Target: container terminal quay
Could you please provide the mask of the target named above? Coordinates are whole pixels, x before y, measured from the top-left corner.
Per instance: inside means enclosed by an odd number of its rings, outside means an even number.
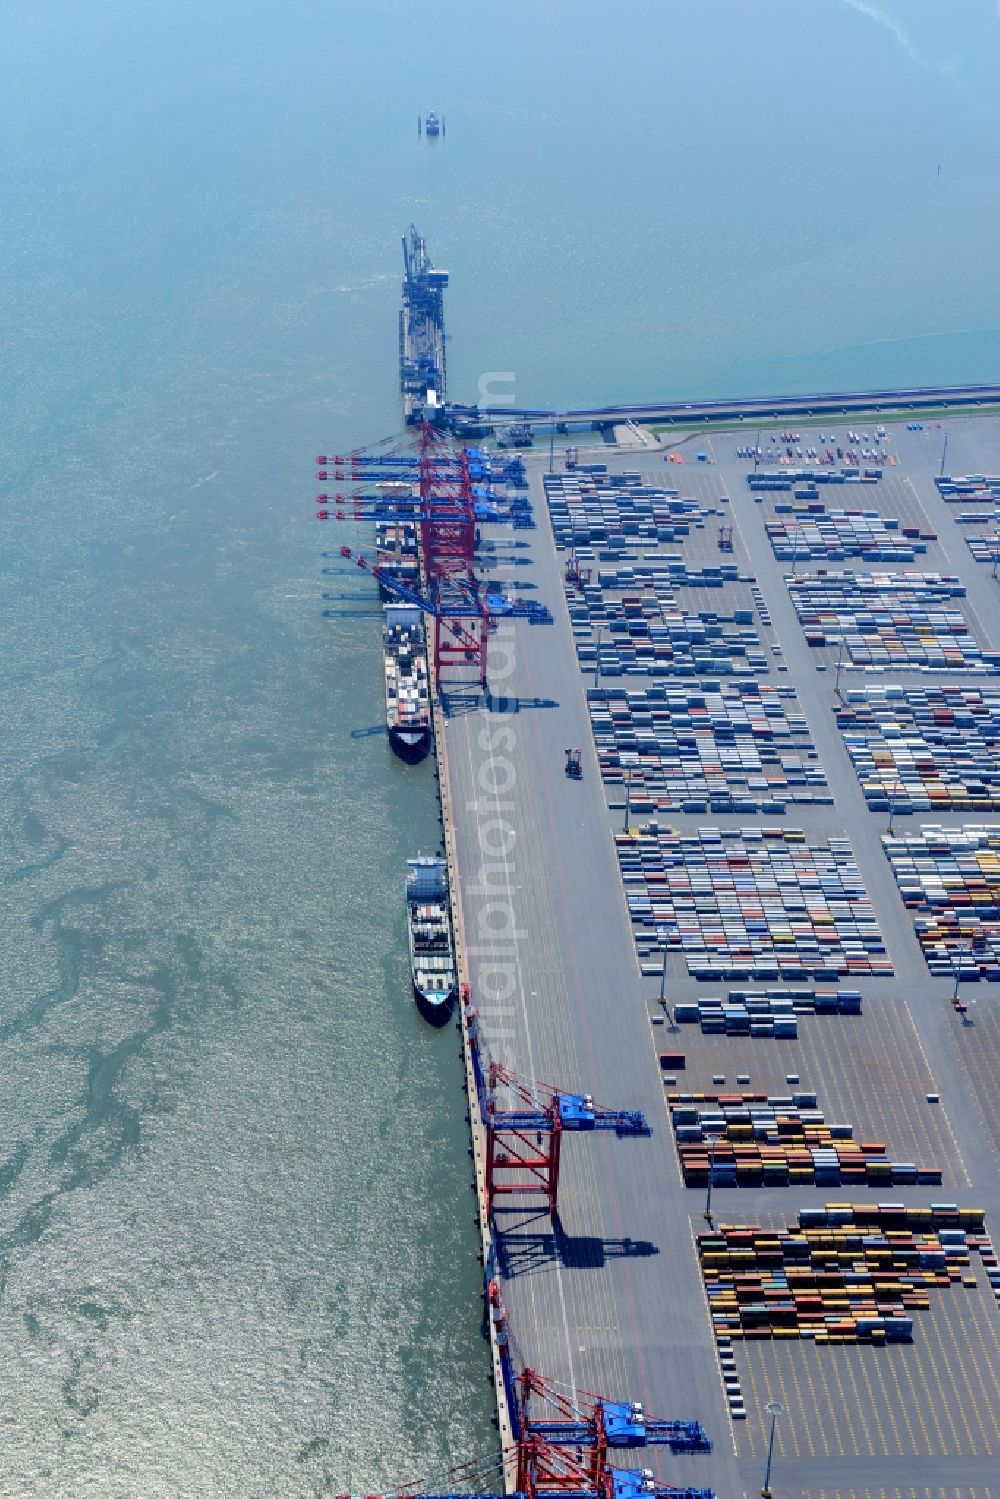
[[[433,720],[459,988],[453,1019],[462,1036],[500,1435],[491,1478],[460,1471],[436,1489],[629,1499],[642,1493],[984,1499],[1000,1491],[1000,1270],[992,1241],[1000,1216],[1000,420],[987,413],[868,418],[793,415],[784,430],[753,433],[757,409],[740,408],[711,430],[655,432],[623,418],[598,447],[548,443],[510,469],[503,454],[459,447],[432,426],[442,390],[411,417],[419,452],[324,459],[323,518],[365,521],[387,506],[373,476],[397,463],[415,476],[407,502],[397,470],[391,509],[409,502],[421,540],[421,582],[410,589],[434,634]]]

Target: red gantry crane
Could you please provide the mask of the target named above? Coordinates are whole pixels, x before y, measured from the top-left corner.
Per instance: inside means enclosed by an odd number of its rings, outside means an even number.
[[[404,583],[392,574],[370,564],[363,555],[355,555],[348,546],[341,546],[340,555],[372,576],[396,596],[419,607],[434,619],[433,666],[436,681],[440,676],[442,666],[458,661],[479,666],[481,685],[486,686],[487,639],[490,621],[489,605],[486,598],[455,586],[447,590],[419,590]]]
[[[551,615],[544,606],[485,591],[474,570],[478,520],[509,519],[525,524],[525,505],[500,513],[492,490],[474,481],[490,478],[489,456],[453,446],[434,428],[426,423],[420,425],[417,457],[386,452],[321,458],[318,479],[382,485],[380,491],[336,495],[320,494],[318,517],[358,521],[411,518],[418,530],[421,588],[401,587],[389,571],[369,568],[365,559],[342,547],[340,553],[377,577],[386,589],[417,604],[433,618],[433,666],[436,680],[446,667],[474,668],[484,689],[487,684],[488,637],[492,618],[504,616],[527,618],[532,623],[551,623]],[[500,465],[506,483],[507,467]]]
[[[611,1109],[596,1103],[590,1094],[573,1094],[548,1084],[521,1079],[498,1062],[489,1063],[480,1101],[486,1136],[486,1211],[493,1212],[499,1197],[544,1197],[551,1216],[556,1216],[562,1139],[565,1132],[612,1132],[620,1137],[649,1135],[650,1129],[642,1112]]]
[[[516,1472],[514,1499],[717,1499],[712,1488],[675,1487],[658,1482],[649,1468],[615,1468],[607,1459],[612,1450],[666,1446],[673,1453],[710,1453],[713,1446],[697,1420],[665,1420],[648,1416],[639,1401],[610,1401],[590,1393],[567,1390],[530,1368],[514,1373],[507,1316],[497,1282],[488,1286],[489,1310],[499,1353],[505,1394],[514,1442],[509,1448],[487,1460],[469,1462],[451,1471],[448,1479],[468,1482],[475,1478],[485,1480],[509,1467]],[[474,1499],[467,1491],[430,1494],[414,1483],[398,1491],[394,1499]],[[500,1493],[478,1499],[505,1499]],[[371,1494],[364,1499],[385,1499]]]

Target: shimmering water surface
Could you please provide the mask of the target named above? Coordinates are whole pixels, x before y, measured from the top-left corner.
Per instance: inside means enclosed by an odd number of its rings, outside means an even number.
[[[426,1032],[408,1001],[400,870],[407,854],[438,842],[432,768],[396,764],[382,738],[377,624],[320,619],[320,548],[335,541],[312,521],[311,454],[394,430],[400,232],[414,218],[454,280],[448,303],[452,395],[474,398],[481,372],[512,371],[524,402],[992,378],[1000,371],[998,17],[994,4],[820,0],[507,4],[491,11],[442,0],[430,9],[376,0],[135,4],[16,0],[5,8],[0,80],[0,358],[2,932],[0,1027],[0,1494],[301,1496],[392,1485],[491,1444],[457,1035]],[[415,117],[433,107],[448,117],[445,141],[417,140]]]

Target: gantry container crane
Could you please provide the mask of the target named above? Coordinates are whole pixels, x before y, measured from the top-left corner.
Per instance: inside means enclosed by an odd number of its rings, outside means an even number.
[[[717,1499],[712,1488],[680,1487],[660,1483],[649,1468],[617,1468],[608,1462],[609,1451],[665,1446],[673,1453],[710,1453],[713,1447],[700,1422],[693,1420],[664,1420],[647,1416],[639,1401],[610,1401],[590,1393],[568,1391],[528,1367],[515,1374],[507,1315],[496,1280],[490,1282],[487,1293],[491,1320],[495,1334],[514,1443],[497,1457],[479,1464],[467,1463],[452,1472],[461,1477],[488,1476],[505,1468],[516,1471],[514,1499]],[[423,1494],[412,1485],[392,1499],[475,1499],[466,1493]],[[479,1495],[477,1499],[504,1499],[504,1495]],[[388,1496],[364,1496],[368,1499],[384,1499]],[[536,1414],[537,1402],[545,1408]]]
[[[382,583],[391,592],[402,599],[415,605],[434,619],[433,664],[435,680],[439,679],[443,667],[456,662],[479,665],[481,686],[486,687],[487,642],[490,620],[487,598],[454,586],[447,590],[439,585],[433,593],[410,587],[393,574],[370,564],[363,555],[355,555],[349,547],[341,546],[339,554]]]
[[[320,494],[318,517],[360,521],[399,518],[411,519],[418,529],[421,576],[419,597],[398,589],[390,574],[375,572],[384,587],[418,604],[434,619],[433,664],[437,681],[443,668],[453,665],[477,668],[480,684],[486,689],[488,641],[491,618],[526,618],[532,623],[551,623],[551,614],[543,605],[485,591],[475,573],[474,555],[479,521],[510,518],[516,527],[535,524],[526,501],[511,502],[508,516],[502,516],[486,482],[492,478],[492,466],[485,454],[452,447],[438,431],[425,422],[420,425],[417,456],[380,452],[319,457],[318,478],[371,485],[381,473],[395,490],[411,481],[419,493],[387,496],[363,491],[354,496],[335,494],[331,513],[329,494]],[[477,620],[475,627],[461,621]]]
[[[570,1093],[553,1086],[520,1078],[501,1064],[489,1063],[479,1101],[486,1134],[486,1211],[493,1213],[498,1197],[544,1197],[553,1218],[557,1211],[562,1135],[567,1132],[611,1132],[620,1137],[649,1135],[650,1130],[644,1115],[638,1111],[611,1109],[595,1102],[591,1095]],[[512,1106],[501,1107],[500,1089],[506,1089]]]

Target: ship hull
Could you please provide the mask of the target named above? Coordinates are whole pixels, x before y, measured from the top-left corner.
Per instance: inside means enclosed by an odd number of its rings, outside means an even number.
[[[409,727],[403,729],[390,724],[388,728],[388,735],[391,748],[398,757],[408,763],[417,763],[427,756],[431,744],[431,730],[429,724],[419,728]]]
[[[429,675],[422,618],[419,608],[412,605],[393,604],[385,607],[386,622],[383,635],[386,723],[391,747],[398,757],[409,762],[420,761],[428,752],[431,742]]]
[[[420,856],[409,861],[406,885],[407,915],[411,986],[414,1000],[420,1013],[433,1025],[442,1026],[451,1015],[457,992],[457,977],[454,943],[451,928],[446,860],[439,856]]]
[[[436,995],[430,997],[415,984],[413,984],[413,992],[416,1006],[423,1018],[433,1025],[440,1027],[447,1023],[452,1014],[455,1000],[455,989],[450,990],[447,996],[443,1001]]]

